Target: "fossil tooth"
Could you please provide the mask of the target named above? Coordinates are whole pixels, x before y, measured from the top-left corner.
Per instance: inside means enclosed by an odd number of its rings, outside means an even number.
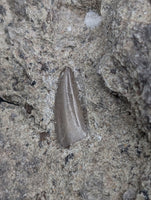
[[[65,67],[65,68],[60,74],[59,80],[58,83],[58,87],[56,95],[55,104],[55,113],[54,111],[55,117],[55,128],[57,136],[57,138],[59,142],[62,146],[67,147],[76,142],[84,138],[87,134],[87,130],[83,113],[78,96],[78,90],[73,71],[69,67]]]

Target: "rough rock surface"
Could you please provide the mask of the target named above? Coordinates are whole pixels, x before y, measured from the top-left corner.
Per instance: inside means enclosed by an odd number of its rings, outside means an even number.
[[[151,11],[151,1],[136,0],[128,3],[124,1],[116,1],[113,3],[108,3],[108,1],[102,1],[101,8],[101,13],[104,18],[104,23],[101,32],[104,33],[104,51],[98,67],[98,71],[103,77],[108,88],[115,92],[119,93],[124,96],[130,101],[132,106],[135,110],[136,115],[138,122],[139,127],[143,129],[143,131],[147,132],[149,140],[151,141]]]
[[[133,58],[132,65],[130,60],[126,60],[128,51],[131,58],[137,52],[141,64],[145,60],[149,64],[149,56],[146,55],[150,45],[149,37],[150,33],[149,22],[149,15],[150,1],[107,1],[65,0],[61,1],[47,0],[0,0],[0,7],[0,134],[0,199],[5,200],[78,200],[82,199],[89,200],[119,200],[134,197],[138,200],[151,200],[150,178],[151,174],[150,151],[150,144],[145,135],[139,131],[134,114],[128,101],[124,98],[112,94],[105,85],[103,79],[109,88],[127,97],[132,103],[136,101],[138,105],[136,110],[143,111],[142,116],[149,116],[151,110],[142,107],[150,104],[148,95],[149,75],[147,64],[135,65],[138,60]],[[59,74],[65,66],[70,66],[74,71],[79,88],[81,100],[86,103],[88,115],[90,132],[88,137],[67,149],[60,147],[56,140],[56,135],[54,129],[54,117],[53,112],[55,95]],[[92,10],[102,17],[101,23],[92,29],[88,28],[84,23],[86,14]],[[139,97],[136,95],[137,89],[133,87],[133,80],[134,69],[136,73],[136,87],[141,87],[141,93]],[[126,36],[129,43],[132,29],[134,33],[135,49],[132,43],[128,44],[124,43]],[[139,73],[145,76],[140,83],[137,78]],[[147,12],[142,17],[138,14],[143,10]],[[140,49],[141,44],[145,45],[146,40],[146,48],[144,52],[144,46]],[[108,76],[110,62],[110,69],[112,76]],[[102,74],[103,80],[97,72]],[[105,62],[106,56],[110,59]],[[136,23],[136,19],[141,22]],[[148,43],[146,38],[148,33]]]

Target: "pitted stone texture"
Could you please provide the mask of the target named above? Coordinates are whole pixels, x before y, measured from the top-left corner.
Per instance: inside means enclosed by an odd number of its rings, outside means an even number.
[[[120,35],[124,34],[122,26],[127,27],[128,22],[122,21],[119,35],[113,31],[114,25],[118,25],[116,14],[119,7],[121,10],[121,18],[127,16],[126,7],[130,6],[129,11],[132,12],[131,5],[136,5],[136,9],[133,15],[143,22],[146,15],[138,17],[136,0],[132,2],[122,1],[110,1],[106,0],[102,1],[101,6],[93,7],[92,1],[79,1],[28,0],[24,1],[14,0],[1,0],[0,7],[0,103],[0,199],[5,200],[59,200],[63,199],[72,200],[90,199],[103,200],[121,200],[125,192],[131,188],[135,188],[137,192],[136,196],[151,199],[150,176],[151,167],[150,162],[150,144],[148,143],[144,134],[139,132],[136,123],[135,117],[128,102],[117,95],[112,95],[110,91],[105,86],[101,76],[96,73],[101,58],[105,60],[108,55],[110,56],[111,52],[116,50],[114,46]],[[55,96],[59,74],[65,66],[70,66],[74,71],[79,90],[79,97],[87,105],[90,133],[88,137],[67,149],[61,148],[56,140],[56,135],[54,129],[54,117],[53,113]],[[102,17],[102,23],[93,29],[87,28],[84,22],[85,16],[91,9]],[[110,57],[109,62],[115,62],[119,67],[111,69],[113,75],[118,71],[120,78],[123,82],[124,92],[127,92],[128,82],[130,77],[118,62],[118,58],[114,60]],[[122,85],[118,91],[122,93]],[[115,84],[119,81],[117,76]],[[123,55],[122,59],[127,59]],[[121,74],[125,74],[124,79]]]

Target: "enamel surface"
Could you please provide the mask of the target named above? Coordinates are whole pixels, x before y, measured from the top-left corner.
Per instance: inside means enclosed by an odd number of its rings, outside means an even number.
[[[70,68],[66,67],[61,73],[59,79],[58,85],[58,89],[56,94],[55,105],[55,127],[58,141],[62,146],[67,147],[76,142],[80,140],[86,136],[86,127],[81,106],[78,97],[78,92],[77,85],[75,81],[74,74]]]

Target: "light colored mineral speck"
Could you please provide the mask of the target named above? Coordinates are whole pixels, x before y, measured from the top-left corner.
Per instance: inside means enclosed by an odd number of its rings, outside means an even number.
[[[70,27],[69,25],[67,28],[67,31],[69,31],[69,33],[72,29],[71,25]]]
[[[102,17],[97,14],[96,12],[90,11],[86,14],[84,21],[84,23],[85,23],[87,27],[92,29],[100,25],[101,21],[102,21]]]

